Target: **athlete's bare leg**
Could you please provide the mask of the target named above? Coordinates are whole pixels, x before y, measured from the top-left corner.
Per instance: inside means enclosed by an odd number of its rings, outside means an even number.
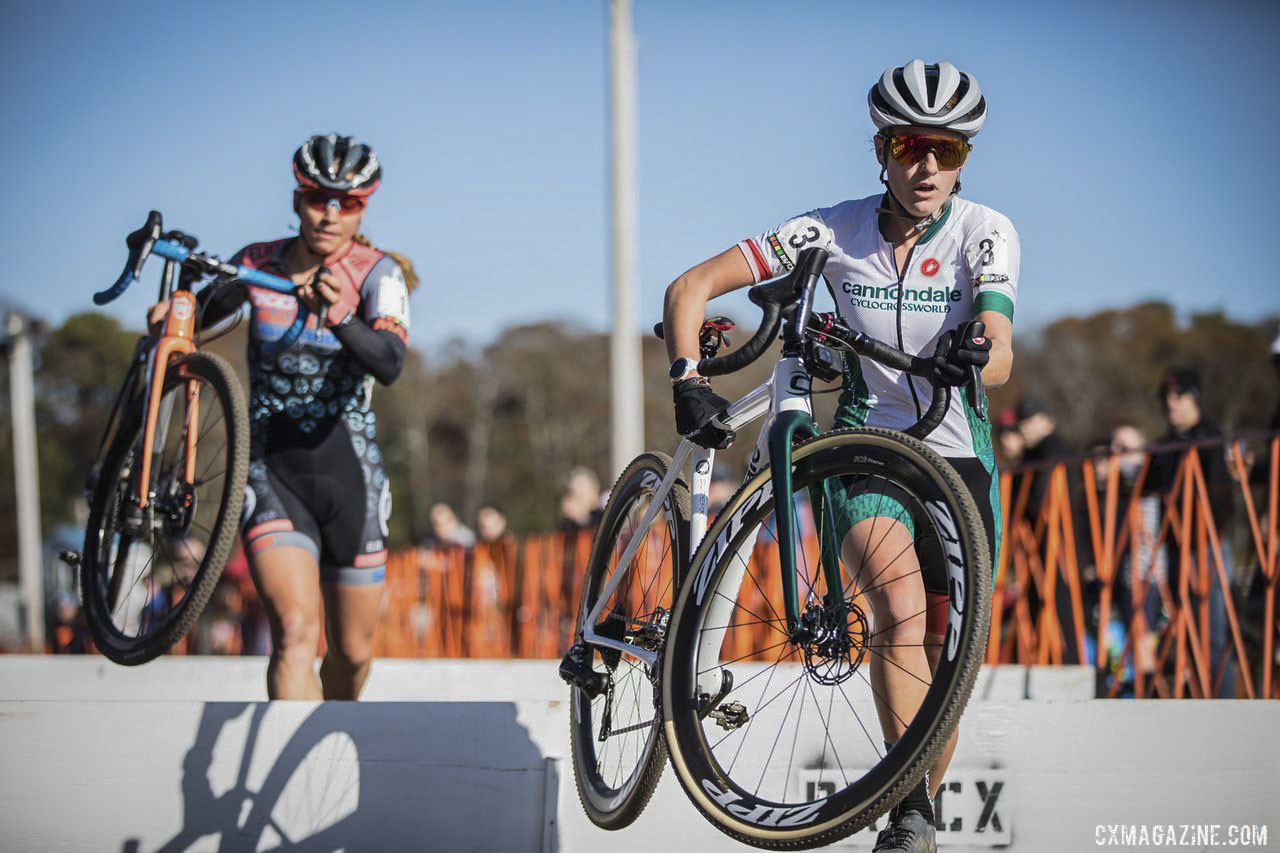
[[[924,645],[926,603],[924,587],[910,532],[902,523],[883,517],[874,517],[855,524],[845,540],[842,554],[846,570],[854,581],[854,587],[868,598],[873,614],[873,627],[869,658],[873,693],[885,741],[895,742],[900,738],[921,704],[932,679]]]
[[[269,698],[315,700],[323,698],[315,670],[315,661],[320,633],[319,567],[309,551],[294,547],[276,547],[250,557],[250,566],[258,592],[265,606],[272,639],[272,651],[268,667],[267,686]]]
[[[322,587],[326,613],[327,652],[320,669],[324,698],[354,700],[358,698],[368,675],[373,658],[373,640],[380,616],[385,583],[362,585],[340,585],[324,583]]]
[[[857,523],[846,538],[842,551],[846,570],[858,577],[857,584],[871,602],[874,624],[870,662],[873,694],[885,741],[896,742],[919,709],[938,664],[943,635],[926,634],[926,601],[923,582],[910,531],[901,523],[885,518],[873,518]],[[929,771],[929,797],[935,797],[954,752],[958,737],[957,727]]]
[[[943,777],[953,755],[958,741],[959,723],[957,724],[946,744],[935,760],[929,772],[929,795],[931,799],[935,798],[942,783]],[[931,671],[935,673],[941,651],[944,636],[940,634],[925,634],[925,647]]]

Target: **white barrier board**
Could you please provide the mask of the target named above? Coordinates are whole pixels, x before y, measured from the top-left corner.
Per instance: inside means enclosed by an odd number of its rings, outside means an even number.
[[[307,850],[592,851],[722,851],[746,849],[714,829],[695,811],[668,770],[648,808],[628,831],[608,834],[590,826],[582,812],[569,768],[565,702],[535,698],[352,703],[151,701],[71,698],[59,701],[0,700],[0,850]],[[939,842],[947,850],[1072,851],[1097,848],[1135,827],[1213,825],[1267,826],[1271,847],[1280,839],[1280,703],[1233,701],[998,701],[977,699],[963,717],[959,745],[940,800]],[[491,679],[490,693],[528,690],[520,669],[546,664],[513,664],[503,680],[499,664],[452,664],[460,681]],[[797,767],[793,785],[824,784],[812,767]],[[837,847],[868,849],[875,833],[862,831]]]

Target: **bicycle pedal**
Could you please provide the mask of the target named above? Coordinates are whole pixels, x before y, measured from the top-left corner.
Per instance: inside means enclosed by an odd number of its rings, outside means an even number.
[[[559,676],[568,685],[582,690],[591,700],[608,690],[609,679],[608,675],[594,671],[591,665],[591,648],[584,643],[579,642],[574,644],[562,660],[559,667]]]
[[[82,559],[80,552],[73,550],[64,550],[59,553],[59,558],[69,567],[75,569],[80,566]]]
[[[750,717],[745,706],[737,702],[730,702],[711,711],[707,716],[716,722],[719,726],[727,731],[733,731],[743,726],[749,721]]]

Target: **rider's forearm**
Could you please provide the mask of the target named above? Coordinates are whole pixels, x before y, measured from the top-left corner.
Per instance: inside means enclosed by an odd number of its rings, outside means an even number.
[[[667,288],[664,306],[664,337],[669,358],[673,361],[682,357],[697,359],[699,355],[699,334],[708,300],[754,282],[752,272],[740,250],[735,246],[694,267],[679,277]]]
[[[1011,373],[1013,359],[1011,350],[1006,347],[1003,351],[998,351],[993,343],[990,360],[982,372],[983,384],[985,388],[990,389],[999,388],[1007,382]]]
[[[669,285],[666,291],[663,316],[664,338],[669,361],[684,357],[695,359],[699,357],[698,336],[711,288],[705,276],[698,275],[696,268],[682,275]]]
[[[983,322],[986,328],[985,333],[992,343],[988,364],[982,369],[982,378],[984,386],[989,389],[997,388],[1005,384],[1010,376],[1013,362],[1012,345],[1012,325],[1010,320],[1002,314],[992,311],[984,311],[976,318]]]
[[[349,324],[336,326],[332,331],[343,345],[380,384],[389,385],[397,379],[403,368],[406,348],[403,340],[391,331],[371,328],[363,319],[354,316]]]

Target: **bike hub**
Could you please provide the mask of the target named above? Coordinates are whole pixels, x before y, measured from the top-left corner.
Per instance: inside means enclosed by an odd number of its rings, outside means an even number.
[[[801,649],[806,670],[815,681],[825,685],[837,685],[849,679],[861,664],[865,656],[870,633],[868,620],[862,609],[848,601],[834,608],[811,602],[807,606],[793,635],[793,640]]]

